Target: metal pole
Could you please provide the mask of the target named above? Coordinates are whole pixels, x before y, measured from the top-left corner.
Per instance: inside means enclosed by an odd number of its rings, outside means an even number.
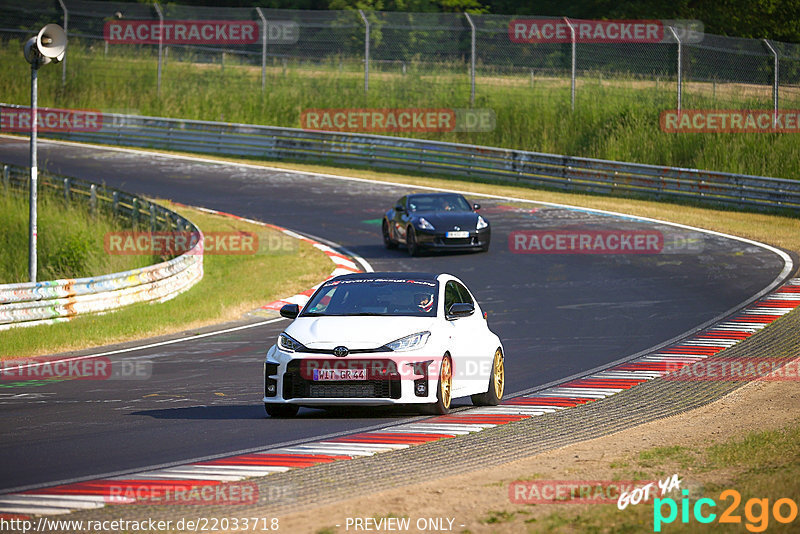
[[[156,11],[159,18],[159,35],[158,58],[157,85],[157,95],[160,96],[161,92],[162,64],[163,36],[163,24],[164,20],[162,11],[158,2],[154,2],[154,7]]]
[[[468,13],[464,13],[465,16],[471,28],[471,50],[470,73],[471,88],[470,99],[470,106],[473,107],[475,99],[475,81],[476,59],[476,27]]]
[[[773,128],[777,127],[779,101],[779,56],[777,52],[767,39],[761,39],[774,57],[774,68],[773,91]]]
[[[680,116],[682,108],[682,44],[680,39],[673,27],[669,26],[667,27],[677,42],[678,47],[677,52],[678,52],[677,56],[677,112]]]
[[[65,34],[68,34],[68,11],[66,6],[63,0],[58,0],[63,12],[63,27]],[[66,52],[62,61],[62,88],[65,84],[67,67]]]
[[[38,83],[37,74],[39,63],[37,58],[31,64],[31,124],[30,147],[30,179],[29,202],[29,274],[30,282],[37,282],[37,236],[38,232],[37,221],[37,182],[38,178],[37,157],[37,118],[38,108],[37,103]]]
[[[571,37],[571,110],[574,111],[575,107],[576,81],[576,32],[574,27],[567,17],[564,17],[564,22],[569,26]]]
[[[370,26],[369,22],[362,9],[359,9],[358,11],[365,25],[365,71],[364,80],[365,94],[368,93],[369,85],[369,64],[370,42]]]
[[[262,47],[261,70],[261,81],[262,95],[265,91],[266,77],[266,62],[268,30],[267,27],[267,21],[262,12],[261,7],[256,7],[256,11],[262,23]]]

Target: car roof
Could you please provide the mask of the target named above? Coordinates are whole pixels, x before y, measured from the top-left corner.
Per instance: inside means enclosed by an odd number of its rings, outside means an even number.
[[[383,279],[396,280],[406,280],[410,279],[436,281],[440,275],[435,273],[425,272],[372,272],[368,273],[357,273],[342,275],[336,277],[337,280],[357,280]]]
[[[437,197],[460,196],[464,197],[462,194],[453,192],[435,192],[431,193],[415,193],[407,195],[409,198],[414,197],[424,196],[429,197]]]

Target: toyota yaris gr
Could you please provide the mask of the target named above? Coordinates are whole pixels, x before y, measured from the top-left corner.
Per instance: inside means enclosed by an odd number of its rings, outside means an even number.
[[[281,309],[281,316],[294,319],[268,351],[264,366],[264,401],[267,414],[274,417],[288,417],[296,414],[300,406],[317,407],[352,405],[418,405],[427,413],[447,414],[454,398],[470,396],[475,405],[498,405],[502,397],[504,385],[504,353],[501,341],[488,327],[485,315],[471,293],[460,280],[449,274],[405,273],[361,273],[339,276],[327,281],[318,288],[301,311],[297,305],[289,304]]]

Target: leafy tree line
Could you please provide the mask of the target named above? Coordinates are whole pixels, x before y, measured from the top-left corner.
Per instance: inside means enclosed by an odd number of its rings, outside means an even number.
[[[326,0],[177,0],[178,4],[241,7],[259,7],[321,10],[330,9],[370,9],[386,11],[433,12],[461,12],[524,15],[566,16],[587,19],[696,19],[703,22],[707,33],[750,38],[767,38],[788,42],[800,43],[800,0],[672,0],[668,3],[661,0],[574,0],[567,2],[560,0]]]

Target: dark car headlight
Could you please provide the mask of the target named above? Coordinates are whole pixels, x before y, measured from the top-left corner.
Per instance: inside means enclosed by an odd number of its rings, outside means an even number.
[[[435,230],[435,227],[428,221],[424,218],[420,217],[417,222],[417,226],[421,229],[428,230]]]
[[[279,348],[285,351],[290,352],[295,352],[304,349],[304,346],[293,338],[284,332],[279,335],[278,340],[278,344]]]

